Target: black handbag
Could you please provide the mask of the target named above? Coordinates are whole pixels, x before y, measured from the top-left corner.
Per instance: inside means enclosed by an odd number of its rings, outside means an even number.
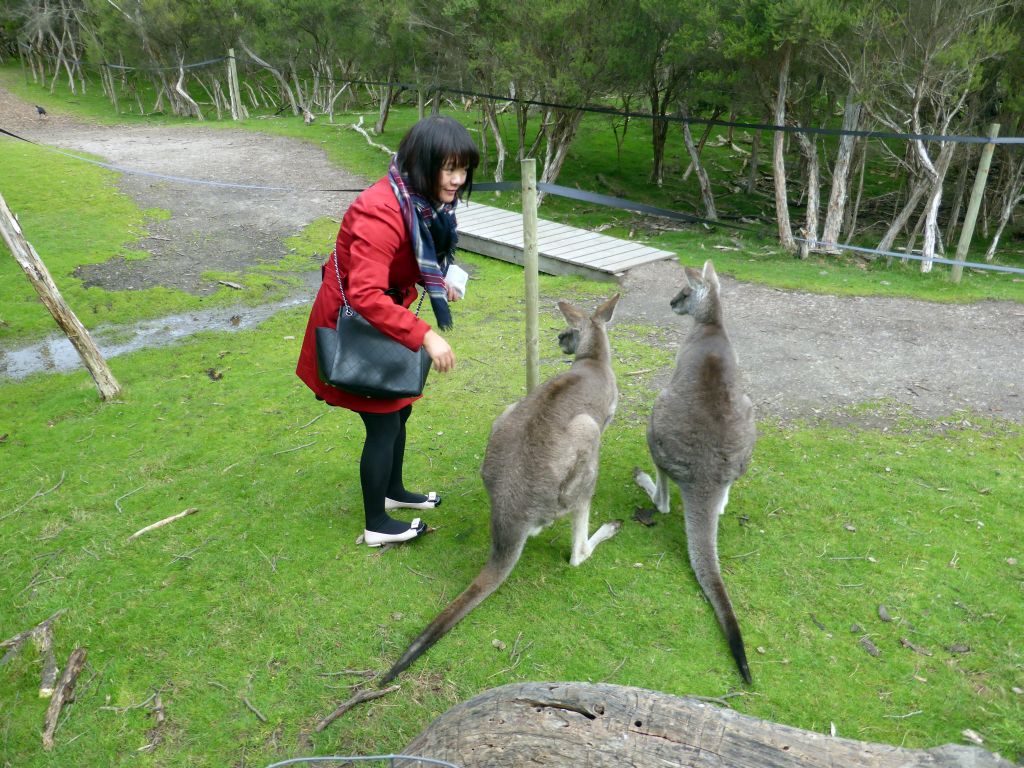
[[[343,288],[335,252],[332,258],[343,301],[339,314],[336,328],[316,327],[316,345],[319,374],[322,381],[350,393],[377,399],[394,399],[418,396],[422,393],[432,360],[424,347],[414,352],[374,327],[349,305]],[[422,294],[416,310],[417,316],[423,300]]]

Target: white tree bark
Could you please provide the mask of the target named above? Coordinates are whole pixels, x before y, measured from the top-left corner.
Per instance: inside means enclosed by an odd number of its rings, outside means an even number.
[[[256,55],[246,44],[243,40],[239,39],[239,43],[246,54],[260,66],[268,70],[278,83],[282,91],[289,101],[294,116],[299,116],[299,111],[298,106],[293,92],[287,81],[279,71],[268,63]]]
[[[788,206],[786,172],[784,156],[785,138],[784,131],[776,130],[773,136],[773,168],[776,210],[780,244],[786,250],[790,252],[796,251],[796,245],[791,227]],[[792,45],[787,41],[783,47],[778,79],[778,87],[775,104],[774,121],[777,126],[784,126],[786,111],[785,106],[789,77],[789,72],[792,55]]]
[[[1024,158],[1016,155],[1016,169],[1011,172],[1011,180],[1006,187],[997,227],[986,251],[985,262],[991,262],[996,252],[1000,238],[1011,217],[1016,206],[1024,202]]]
[[[691,165],[697,173],[701,194],[705,217],[712,220],[718,220],[716,207],[709,179],[706,170],[701,161],[699,153],[691,132],[689,122],[684,119],[688,117],[688,106],[684,103],[681,109],[683,119],[682,128],[685,145],[691,160]]]
[[[485,121],[487,126],[490,131],[495,143],[496,159],[496,165],[493,179],[497,182],[503,181],[504,166],[507,152],[499,127],[493,101],[485,98],[482,102],[482,109]]]
[[[807,195],[805,223],[803,236],[805,240],[810,241],[809,247],[813,248],[818,239],[819,199],[820,177],[820,166],[816,140],[812,139],[808,134],[798,132],[796,136],[802,152],[807,160]],[[804,248],[800,247],[802,253]]]
[[[120,392],[120,386],[88,331],[73,312],[61,295],[48,270],[30,243],[26,240],[18,223],[3,197],[0,194],[0,235],[44,304],[78,352],[86,368],[92,376],[103,400],[114,399]]]
[[[835,165],[833,171],[831,188],[821,240],[827,244],[833,244],[838,242],[846,208],[849,186],[849,176],[854,145],[857,137],[845,134],[840,138]],[[852,85],[845,100],[843,123],[843,130],[855,130],[860,123],[861,105],[855,101]],[[823,250],[830,253],[838,253],[839,249],[831,245],[826,245]]]

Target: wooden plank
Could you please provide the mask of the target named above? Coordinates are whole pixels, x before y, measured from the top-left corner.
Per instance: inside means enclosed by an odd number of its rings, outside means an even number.
[[[496,209],[492,209],[488,211],[478,211],[471,215],[467,213],[460,213],[456,215],[460,222],[467,220],[477,225],[488,225],[513,221],[518,222],[521,227],[522,216],[514,212],[503,211]]]
[[[515,247],[467,234],[460,234],[460,247],[473,252],[522,266],[523,262],[522,247]],[[576,275],[595,280],[612,280],[617,278],[616,272],[589,268],[585,265],[576,264],[549,257],[542,253],[539,256],[539,269],[546,274],[557,275]]]
[[[581,242],[604,243],[617,241],[602,235],[584,230],[574,230],[570,228],[564,228],[552,236],[545,238],[545,243],[549,245],[554,245],[569,240],[575,240]]]
[[[621,246],[615,242],[606,242],[594,244],[571,241],[550,249],[545,248],[545,252],[550,255],[576,261],[589,262],[596,258],[598,254],[617,251]]]
[[[578,274],[594,279],[613,279],[632,266],[675,257],[674,253],[651,248],[645,245],[546,220],[539,219],[537,225],[541,270],[549,274]],[[468,205],[462,204],[457,210],[459,225],[460,247],[509,262],[523,265],[523,250],[522,214],[477,203]]]
[[[589,262],[593,266],[603,265],[609,263],[626,259],[642,257],[653,253],[658,254],[663,258],[667,258],[675,255],[668,252],[655,250],[646,246],[638,246],[632,249],[623,248],[609,252],[603,252]]]

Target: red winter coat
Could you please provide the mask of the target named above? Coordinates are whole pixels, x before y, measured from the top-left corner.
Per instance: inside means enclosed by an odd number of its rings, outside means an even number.
[[[421,277],[396,197],[386,177],[360,194],[344,215],[336,243],[338,265],[349,304],[372,325],[414,351],[419,349],[430,326],[407,309],[418,297],[416,286]],[[312,307],[295,372],[313,392],[329,404],[363,412],[387,413],[396,411],[419,398],[383,400],[347,393],[321,381],[318,372],[314,331],[318,327],[335,327],[342,301],[333,261],[330,257],[322,268],[322,283]],[[397,304],[384,290],[398,290],[402,304]]]

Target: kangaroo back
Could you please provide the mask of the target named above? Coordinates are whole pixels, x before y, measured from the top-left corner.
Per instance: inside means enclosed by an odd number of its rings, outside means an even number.
[[[648,445],[657,470],[657,486],[644,473],[637,473],[637,481],[650,493],[661,511],[669,511],[668,479],[677,483],[683,497],[689,558],[697,580],[714,609],[744,681],[752,682],[740,630],[720,570],[717,549],[718,518],[726,510],[730,485],[746,471],[756,438],[752,404],[744,392],[736,357],[723,323],[718,279],[711,261],[706,262],[702,271],[686,268],[686,282],[671,304],[674,312],[693,316],[694,326],[680,347],[671,381],[656,399],[648,425]]]
[[[503,583],[520,557],[528,537],[535,534],[567,512],[574,511],[572,565],[582,563],[597,544],[615,533],[621,523],[605,525],[591,537],[577,535],[581,526],[586,531],[590,501],[596,482],[600,436],[614,414],[617,395],[605,325],[611,319],[619,294],[614,295],[589,317],[565,301],[558,304],[570,327],[558,336],[563,352],[576,355],[571,369],[544,382],[525,398],[505,409],[492,426],[481,473],[491,503],[491,547],[488,561],[475,580],[424,629],[381,681],[381,686],[391,681],[441,638]]]

